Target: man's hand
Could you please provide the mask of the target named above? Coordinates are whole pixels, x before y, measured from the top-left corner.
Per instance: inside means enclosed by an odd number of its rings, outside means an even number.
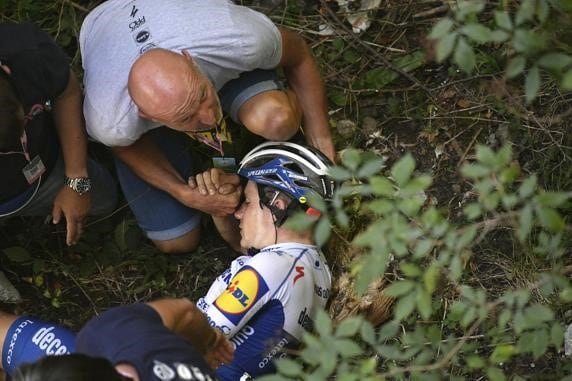
[[[215,328],[216,334],[216,338],[213,344],[208,349],[205,355],[205,359],[210,366],[215,369],[224,364],[229,364],[233,360],[234,354],[234,348],[228,339],[224,335],[222,332]]]
[[[239,184],[239,179],[237,175],[227,174],[219,169],[210,169],[202,173],[189,177],[187,186],[178,199],[188,206],[202,211],[216,217],[225,217],[234,213],[238,206],[242,190]]]
[[[235,174],[229,174],[218,168],[210,168],[204,172],[188,179],[189,186],[194,189],[197,188],[202,195],[214,195],[217,193],[223,195],[233,194],[240,184],[240,178]]]
[[[52,213],[53,223],[57,224],[61,221],[62,213],[65,218],[67,231],[66,240],[67,245],[72,245],[77,243],[83,231],[84,220],[90,208],[91,201],[89,193],[81,195],[65,185],[57,195],[54,201]]]

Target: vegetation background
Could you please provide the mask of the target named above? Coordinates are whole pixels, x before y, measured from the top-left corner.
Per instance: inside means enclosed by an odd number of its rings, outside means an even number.
[[[325,217],[316,224],[316,237],[320,243],[331,237],[325,250],[337,279],[328,314],[316,320],[316,334],[306,338],[306,349],[297,354],[298,362],[284,360],[275,379],[340,380],[421,379],[509,379],[570,380],[571,360],[563,351],[565,329],[572,321],[570,227],[572,80],[572,2],[565,0],[488,1],[394,0],[329,1],[255,0],[243,3],[267,14],[277,23],[305,35],[320,64],[329,99],[331,126],[342,163],[333,173],[343,184],[332,209],[323,208]],[[141,235],[124,201],[113,215],[91,220],[79,245],[65,247],[64,226],[52,226],[41,218],[0,220],[0,265],[25,298],[22,303],[2,308],[54,320],[76,329],[92,316],[108,307],[168,295],[198,298],[235,255],[211,232],[197,252],[179,256],[163,256]],[[100,1],[63,1],[0,0],[1,21],[33,21],[50,33],[69,54],[76,73],[82,74],[77,38],[83,17]],[[91,152],[111,166],[108,152],[94,144]],[[242,150],[256,142],[251,136],[241,136]],[[297,218],[299,227],[315,222]]]

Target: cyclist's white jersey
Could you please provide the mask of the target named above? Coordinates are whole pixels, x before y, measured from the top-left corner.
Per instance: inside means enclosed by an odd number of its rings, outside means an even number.
[[[217,277],[205,297],[199,299],[196,304],[206,314],[211,325],[221,330],[231,341],[236,349],[233,362],[227,366],[222,366],[217,369],[217,375],[222,381],[248,379],[248,375],[254,377],[274,371],[273,359],[285,356],[285,349],[298,348],[304,329],[311,329],[316,311],[324,307],[329,296],[331,285],[331,274],[323,255],[315,246],[293,243],[273,245],[265,248],[253,256],[242,256],[233,261],[230,267]]]

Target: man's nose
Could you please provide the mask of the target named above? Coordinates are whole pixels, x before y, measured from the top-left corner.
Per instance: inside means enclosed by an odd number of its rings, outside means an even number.
[[[216,114],[215,110],[211,107],[207,108],[205,108],[199,112],[199,119],[202,124],[207,125],[215,125],[216,123]]]
[[[242,203],[234,213],[234,217],[238,219],[239,221],[242,217],[243,213],[243,206]]]

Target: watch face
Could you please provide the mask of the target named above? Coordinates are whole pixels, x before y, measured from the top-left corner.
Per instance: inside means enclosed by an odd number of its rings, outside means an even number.
[[[91,183],[90,179],[86,178],[79,178],[76,184],[76,190],[80,193],[82,194],[88,192],[91,188]]]

